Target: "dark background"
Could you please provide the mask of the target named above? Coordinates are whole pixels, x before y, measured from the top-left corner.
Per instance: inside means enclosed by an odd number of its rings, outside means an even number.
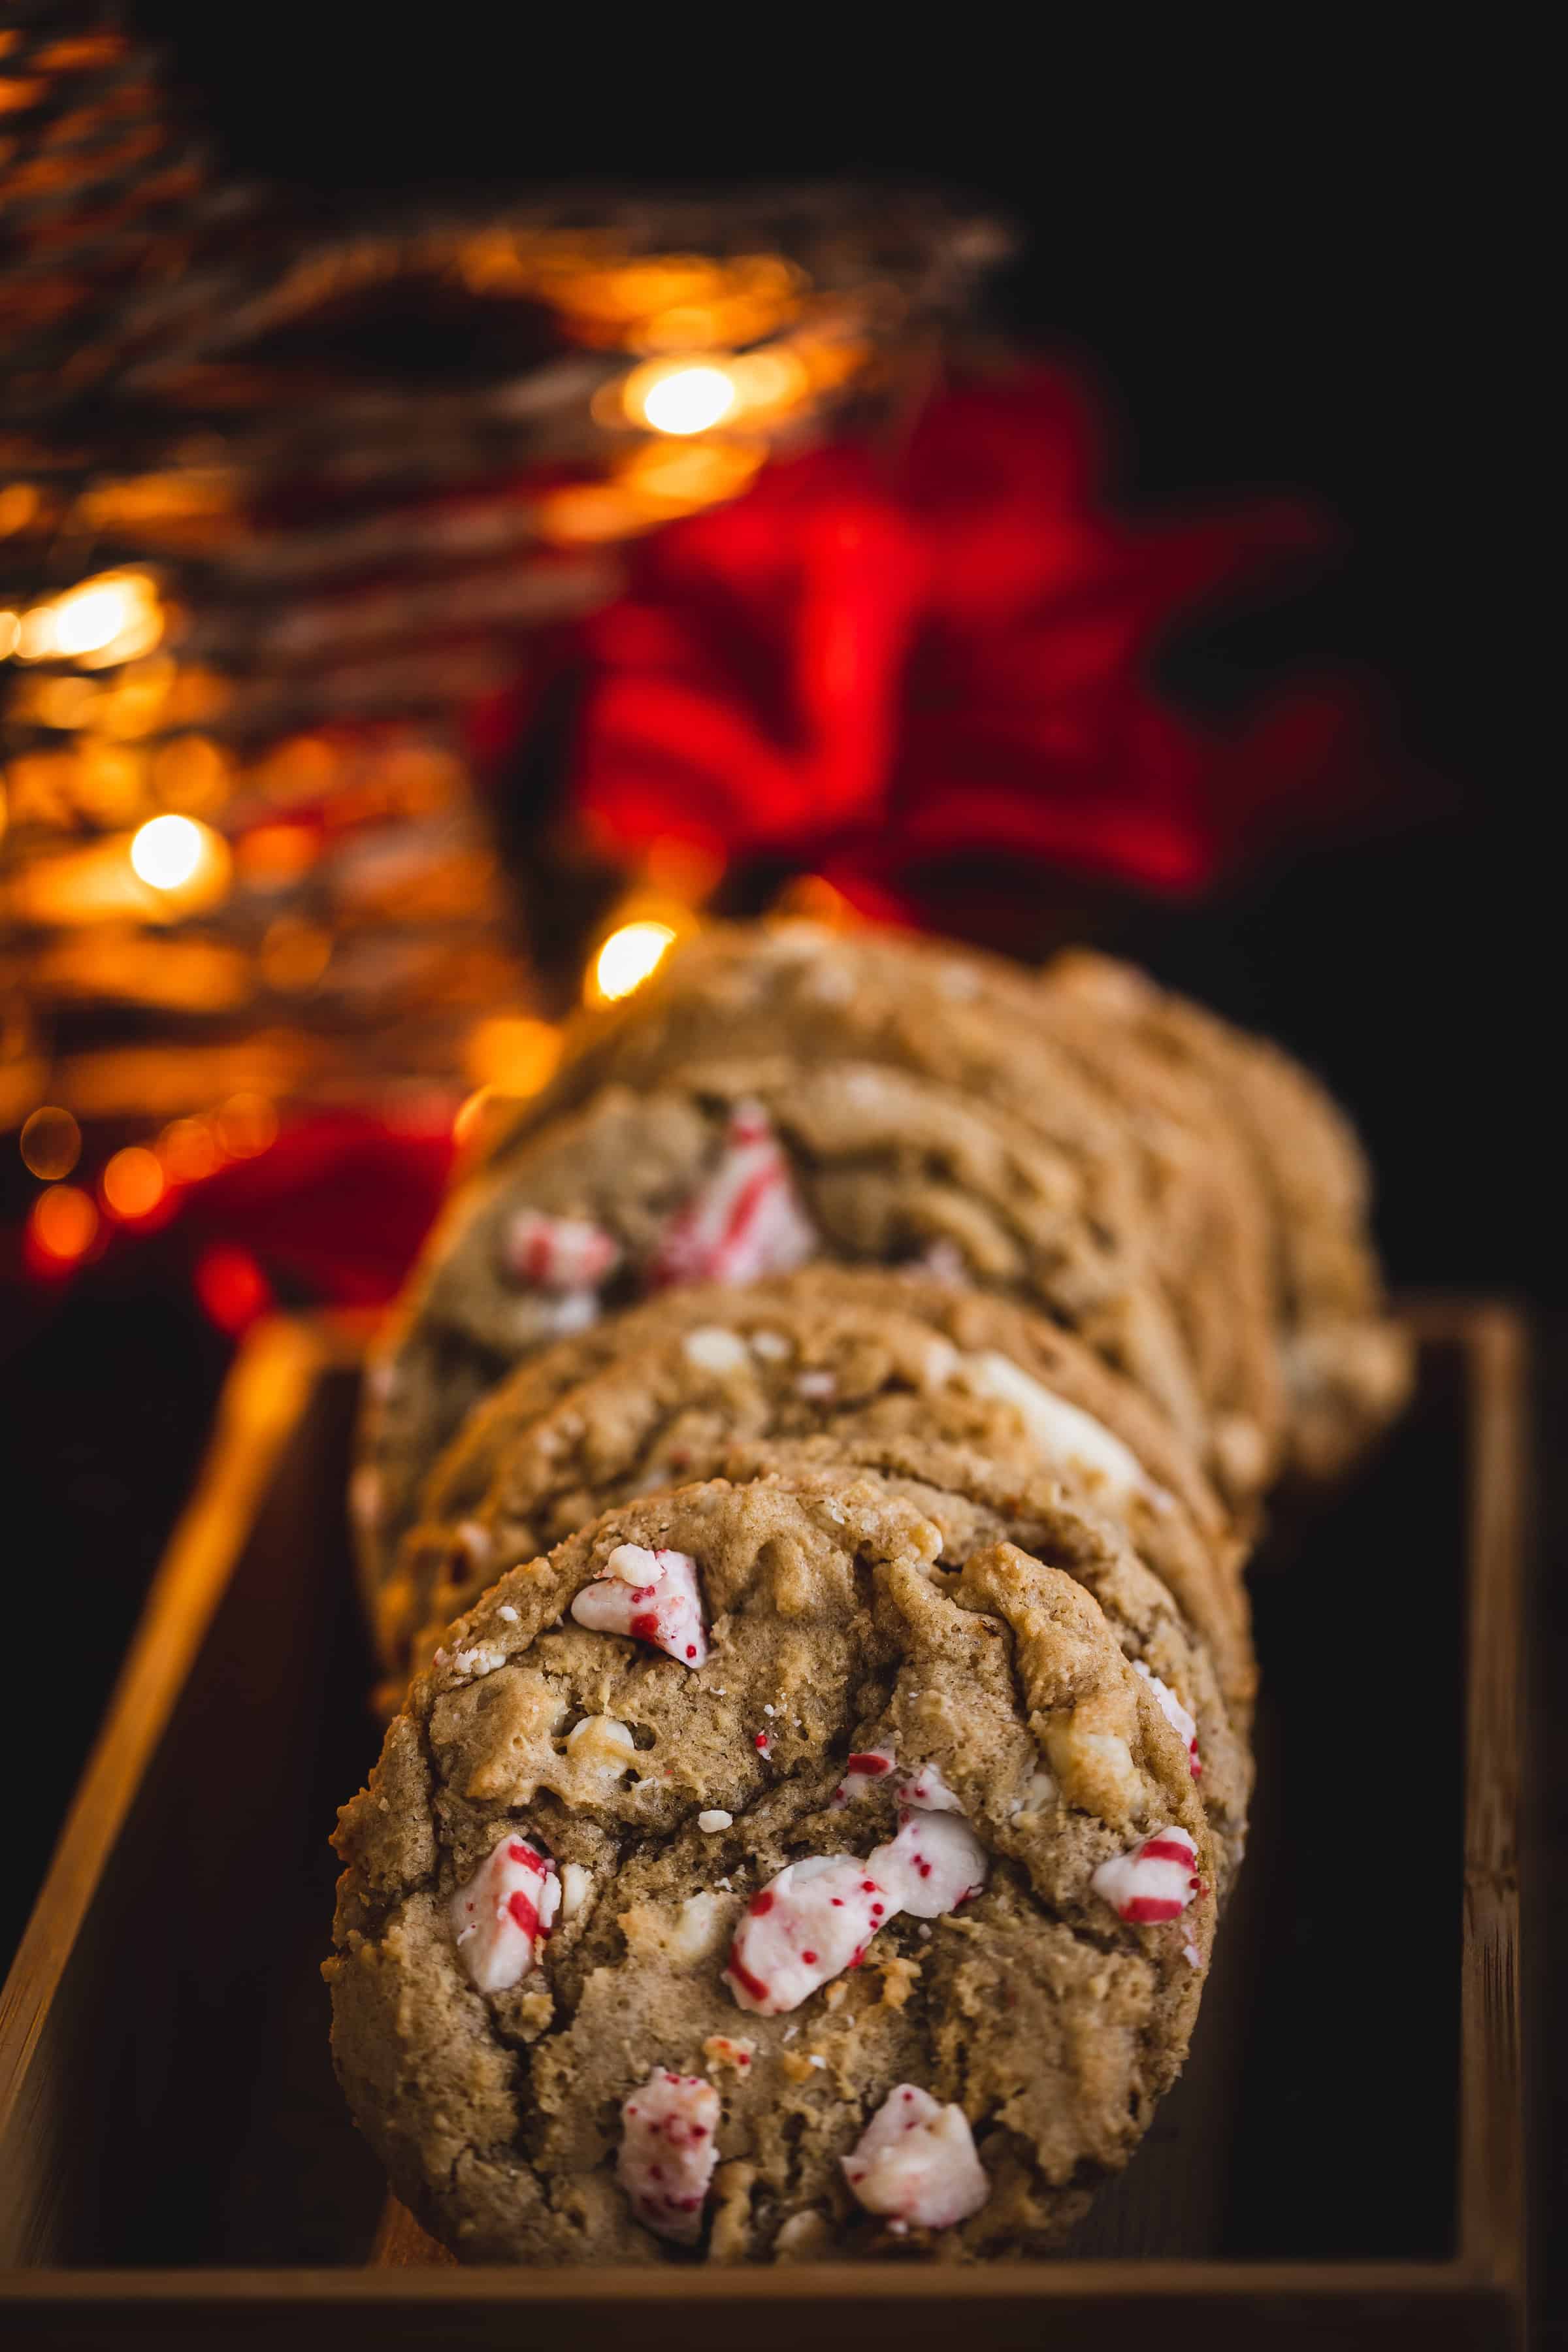
[[[1555,782],[1528,722],[1542,647],[1525,587],[1545,544],[1517,253],[1529,206],[1513,107],[1529,59],[1479,57],[1425,24],[1420,52],[1336,47],[1306,18],[1294,56],[1234,46],[1207,56],[1120,11],[1101,50],[1064,52],[1053,18],[995,9],[888,20],[884,54],[845,42],[842,23],[796,13],[676,18],[645,31],[586,8],[542,29],[534,12],[389,12],[285,0],[241,16],[203,0],[143,0],[138,20],[171,43],[177,73],[236,173],[289,182],[326,217],[405,191],[595,177],[663,184],[845,173],[944,182],[1000,201],[1028,242],[998,293],[999,320],[1090,362],[1121,425],[1123,486],[1138,498],[1285,487],[1313,493],[1347,526],[1348,551],[1304,593],[1222,630],[1186,660],[1184,682],[1223,701],[1263,677],[1335,667],[1364,677],[1394,763],[1443,781],[1421,823],[1260,876],[1194,916],[1142,919],[1132,941],[1161,971],[1279,1035],[1326,1074],[1362,1125],[1380,1174],[1382,1239],[1396,1282],[1509,1290],[1563,1306],[1556,1160],[1547,1138],[1556,1063],[1550,956]],[[84,1596],[75,1664],[40,1759],[44,1788],[11,1886],[25,1906],[151,1567],[199,1448],[223,1351],[160,1286],[153,1256],[108,1292],[85,1280],[66,1315],[0,1365],[7,1496],[45,1531],[51,1579]]]

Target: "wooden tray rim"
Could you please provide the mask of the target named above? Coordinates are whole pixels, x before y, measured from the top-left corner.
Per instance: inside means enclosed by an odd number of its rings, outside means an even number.
[[[1457,1345],[1468,1354],[1470,1475],[1467,1580],[1468,1640],[1457,2252],[1444,2262],[1049,2262],[978,2267],[804,2264],[778,2269],[545,2271],[517,2266],[126,2269],[26,2267],[0,2270],[0,2313],[62,2307],[183,2312],[458,2305],[516,2302],[567,2309],[679,2299],[700,2305],[966,2303],[996,2307],[1119,2297],[1231,2305],[1279,2297],[1321,2307],[1391,2297],[1414,2306],[1461,2297],[1490,2311],[1520,2309],[1524,2290],[1524,2126],[1519,2012],[1519,1832],[1523,1785],[1522,1688],[1523,1564],[1527,1507],[1523,1412],[1529,1343],[1522,1312],[1505,1301],[1433,1294],[1401,1302],[1402,1315],[1420,1343]],[[12,2122],[54,1990],[173,1704],[243,1548],[252,1512],[320,1379],[358,1356],[358,1323],[281,1318],[258,1327],[232,1367],[197,1484],[170,1541],[0,2000],[0,2136]]]

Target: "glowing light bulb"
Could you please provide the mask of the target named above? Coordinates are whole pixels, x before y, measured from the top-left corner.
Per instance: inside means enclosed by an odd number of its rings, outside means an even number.
[[[90,1247],[99,1228],[98,1212],[89,1195],[75,1186],[57,1183],[38,1197],[29,1219],[32,1237],[47,1257],[63,1265],[81,1258]]]
[[[219,1108],[214,1120],[222,1148],[233,1158],[255,1157],[268,1150],[276,1139],[279,1127],[277,1111],[269,1099],[258,1092],[244,1090],[229,1097]]]
[[[627,924],[610,935],[599,950],[593,968],[592,992],[602,1002],[616,1002],[628,996],[649,979],[675,940],[676,933],[667,923],[643,919]]]
[[[110,573],[83,583],[55,599],[50,610],[49,649],[56,656],[85,662],[93,667],[129,660],[151,650],[163,635],[163,616],[153,583],[142,573]]]
[[[167,813],[142,824],[132,838],[129,852],[134,874],[148,887],[163,891],[176,891],[196,879],[204,866],[214,862],[218,841],[210,829],[193,818]]]
[[[21,1157],[30,1173],[50,1182],[68,1176],[79,1158],[82,1139],[77,1120],[67,1109],[55,1106],[43,1106],[33,1112],[22,1128],[19,1142]]]
[[[688,363],[649,371],[638,370],[627,386],[627,401],[633,414],[658,432],[673,436],[689,436],[707,431],[722,421],[737,404],[737,391],[732,376],[725,367],[706,362]]]
[[[117,1215],[129,1221],[145,1216],[157,1207],[167,1188],[163,1171],[154,1152],[143,1147],[132,1146],[118,1150],[105,1165],[100,1182],[106,1205]]]

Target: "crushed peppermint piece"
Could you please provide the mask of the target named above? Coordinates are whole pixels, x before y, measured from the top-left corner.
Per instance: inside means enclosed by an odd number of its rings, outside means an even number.
[[[869,1940],[898,1907],[866,1864],[849,1855],[816,1856],[788,1865],[752,1899],[737,1928],[724,1974],[739,2006],[760,2015],[774,2015],[796,2009],[812,1993],[857,1962]]]
[[[559,1916],[563,1926],[580,1912],[587,1899],[592,1885],[592,1874],[583,1864],[569,1861],[561,1869],[562,1895]]]
[[[1134,1669],[1147,1683],[1163,1714],[1178,1734],[1187,1749],[1192,1778],[1200,1778],[1203,1769],[1198,1749],[1195,1720],[1182,1704],[1174,1692],[1141,1660],[1134,1660]]]
[[[648,1643],[689,1667],[700,1667],[708,1656],[708,1640],[695,1560],[684,1552],[623,1544],[614,1549],[595,1580],[582,1588],[570,1605],[574,1621],[592,1630],[627,1635]]]
[[[826,2070],[827,2063],[826,2057],[819,2053],[814,2052],[808,2053],[807,2062],[811,2067],[820,2070]]]
[[[799,1267],[816,1253],[817,1238],[797,1199],[789,1162],[762,1104],[740,1103],[731,1109],[720,1158],[692,1196],[669,1222],[650,1263],[647,1280],[653,1288],[705,1280],[742,1283]]]
[[[768,1330],[762,1330],[752,1335],[750,1344],[752,1351],[762,1360],[774,1361],[784,1360],[793,1352],[790,1341],[783,1333]]]
[[[689,1361],[702,1370],[721,1373],[750,1368],[751,1354],[744,1339],[732,1330],[721,1326],[703,1326],[689,1331],[682,1341],[683,1352]]]
[[[512,1988],[535,1966],[539,1945],[548,1937],[563,1895],[553,1859],[525,1837],[510,1832],[501,1838],[471,1878],[449,1900],[448,1916],[466,1971],[476,1990],[488,1995]]]
[[[1182,1957],[1194,1971],[1202,1967],[1202,1954],[1194,1939],[1189,1934],[1182,1947]]]
[[[771,1757],[772,1749],[772,1741],[766,1731],[759,1731],[754,1737],[752,1744],[757,1751],[765,1759]]]
[[[588,1220],[552,1216],[535,1210],[523,1210],[509,1223],[501,1249],[506,1270],[517,1280],[556,1294],[595,1291],[620,1263],[621,1247],[607,1231]]]
[[[772,1717],[775,1713],[775,1708],[772,1704],[764,1703],[763,1710],[765,1716]]]
[[[929,1811],[963,1812],[963,1805],[935,1764],[928,1762],[911,1775],[906,1775],[900,1782],[898,1791],[899,1801],[904,1807]]]
[[[1128,1924],[1151,1925],[1179,1917],[1204,1887],[1194,1870],[1196,1855],[1194,1843],[1188,1832],[1178,1825],[1158,1829],[1129,1852],[1099,1865],[1090,1881],[1095,1891]]]
[[[702,2210],[716,2162],[721,2102],[716,2089],[702,2076],[680,2075],[655,2067],[643,2084],[627,2095],[622,2105],[622,2134],[616,2175],[627,2195],[635,2218],[658,2234],[679,2243],[693,2244],[700,2234]]]
[[[501,1604],[498,1610],[498,1615],[504,1622],[510,1623],[519,1622],[520,1613],[516,1608],[509,1604]]]
[[[733,1817],[731,1812],[722,1809],[710,1809],[698,1813],[698,1828],[706,1834],[712,1834],[722,1831],[732,1825]]]
[[[907,1815],[893,1841],[875,1848],[866,1865],[870,1874],[887,1886],[897,1907],[919,1918],[934,1918],[949,1913],[983,1887],[988,1868],[985,1852],[965,1822],[951,1813],[915,1811]]]
[[[896,1759],[893,1748],[889,1746],[861,1751],[852,1751],[847,1760],[844,1778],[835,1790],[832,1801],[835,1806],[843,1806],[879,1783],[893,1769]]]
[[[947,2228],[977,2211],[988,2198],[990,2182],[976,2153],[968,2120],[957,2104],[943,2106],[918,2085],[895,2085],[842,2166],[852,2194],[868,2211],[889,2217],[893,2230]]]

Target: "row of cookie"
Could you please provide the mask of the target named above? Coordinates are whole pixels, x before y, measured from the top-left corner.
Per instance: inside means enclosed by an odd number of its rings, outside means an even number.
[[[1081,960],[1040,982],[998,961],[872,932],[840,935],[790,925],[716,930],[680,950],[622,1013],[595,1022],[553,1091],[497,1144],[487,1168],[453,1195],[371,1374],[354,1511],[371,1602],[395,1672],[406,1661],[397,1550],[422,1509],[423,1483],[469,1412],[522,1357],[648,1294],[696,1280],[746,1280],[816,1258],[886,1264],[916,1261],[1038,1308],[1140,1389],[1200,1464],[1243,1530],[1282,1465],[1321,1477],[1340,1469],[1399,1402],[1406,1374],[1401,1339],[1384,1318],[1365,1227],[1365,1176],[1355,1143],[1328,1099],[1282,1056],[1116,967]]]
[[[1126,2159],[1183,2057],[1221,1898],[1244,1845],[1252,1671],[1237,1564],[1261,1481],[1337,1393],[1336,1451],[1372,1416],[1342,1370],[1361,1350],[1391,1393],[1399,1364],[1369,1289],[1339,1297],[1280,1269],[1333,1261],[1328,1239],[1304,1244],[1182,1056],[1040,1041],[1107,1027],[1104,972],[1074,975],[1042,1028],[1035,983],[972,958],[795,930],[718,936],[589,1042],[548,1108],[456,1204],[382,1364],[357,1501],[388,1663],[425,1662],[367,1794],[346,1811],[334,2004],[340,2071],[403,2194],[461,2252],[518,2259],[629,2259],[705,2236],[710,2255],[782,2259],[947,2229],[966,2252],[1048,2245],[1083,2206],[1083,2179]],[[1289,1429],[1281,1370],[1307,1331],[1340,1385],[1300,1391]],[[1360,1235],[1353,1205],[1307,1187],[1321,1234]],[[924,1257],[926,1272],[833,1263]]]

